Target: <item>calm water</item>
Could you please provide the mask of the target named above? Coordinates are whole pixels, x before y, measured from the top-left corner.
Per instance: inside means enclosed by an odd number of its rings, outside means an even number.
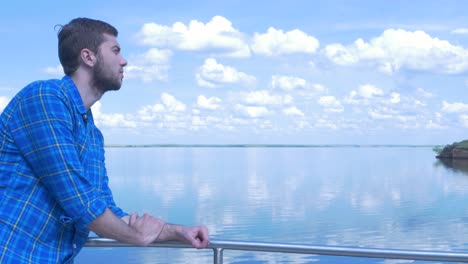
[[[340,147],[282,148],[244,147],[228,148],[161,147],[157,148],[106,148],[107,168],[116,202],[127,212],[149,212],[170,222],[188,225],[204,224],[209,227],[212,239],[225,240],[243,240],[321,245],[358,246],[377,248],[468,251],[468,164],[444,165],[435,159],[435,154],[430,147]],[[84,248],[75,263],[212,263],[212,250],[149,248]],[[224,263],[425,263],[429,262],[373,259],[291,254],[224,251]]]

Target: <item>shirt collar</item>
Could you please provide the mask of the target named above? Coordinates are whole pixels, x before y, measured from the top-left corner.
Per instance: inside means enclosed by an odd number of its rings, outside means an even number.
[[[67,92],[71,98],[72,101],[75,106],[80,114],[86,114],[86,112],[87,112],[80,94],[77,87],[73,81],[70,76],[65,76],[61,79],[65,87]]]

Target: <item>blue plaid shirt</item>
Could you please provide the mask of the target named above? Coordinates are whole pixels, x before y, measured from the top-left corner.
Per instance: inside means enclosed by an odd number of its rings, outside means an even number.
[[[86,242],[89,232],[87,226],[107,208],[111,209],[118,217],[127,215],[115,205],[108,183],[104,160],[103,136],[94,124],[91,112],[86,110],[77,88],[70,77],[65,76],[62,80],[37,81],[27,86],[14,97],[0,116],[0,263],[72,263],[73,259]]]

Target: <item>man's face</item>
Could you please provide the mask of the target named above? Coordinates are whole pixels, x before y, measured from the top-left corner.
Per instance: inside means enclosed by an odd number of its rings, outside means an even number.
[[[108,91],[119,90],[122,84],[123,76],[123,68],[127,65],[127,61],[123,58],[120,52],[120,47],[115,37],[111,35],[104,34],[105,40],[99,47],[96,57],[97,61],[93,69],[93,84],[96,88],[100,89],[103,93]]]

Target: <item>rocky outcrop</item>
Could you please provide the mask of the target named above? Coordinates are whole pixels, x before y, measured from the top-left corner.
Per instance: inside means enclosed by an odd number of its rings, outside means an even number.
[[[457,142],[450,145],[445,146],[438,154],[435,158],[442,159],[468,159],[468,140],[464,140],[466,141]]]

